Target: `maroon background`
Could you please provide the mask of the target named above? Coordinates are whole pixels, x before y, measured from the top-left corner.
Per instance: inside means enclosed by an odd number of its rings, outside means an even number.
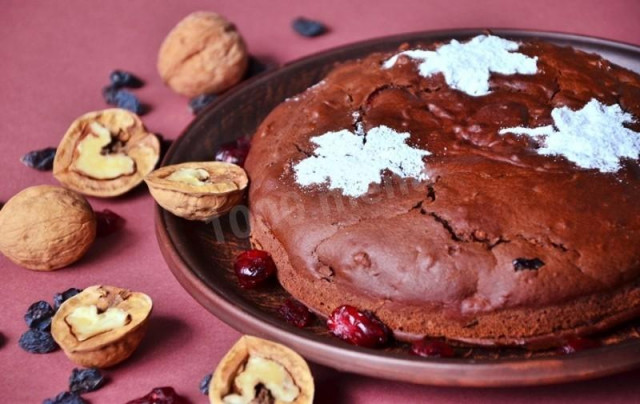
[[[142,118],[150,130],[174,139],[192,118],[184,99],[163,86],[155,70],[158,46],[170,28],[189,12],[205,9],[220,12],[236,23],[248,43],[251,53],[263,59],[282,63],[348,42],[402,32],[449,28],[490,27],[540,29],[584,34],[640,44],[640,4],[637,0],[533,1],[486,0],[402,1],[269,1],[125,0],[98,2],[78,0],[50,1],[1,0],[0,13],[0,202],[28,186],[56,182],[49,173],[41,173],[20,165],[18,157],[30,150],[57,145],[70,123],[84,112],[105,108],[100,92],[113,68],[123,68],[139,74],[148,84],[135,92],[154,109]],[[154,300],[155,306],[149,334],[131,359],[107,372],[111,382],[100,391],[84,396],[93,403],[120,403],[144,394],[156,385],[172,385],[195,404],[208,402],[198,391],[199,379],[212,369],[240,335],[199,306],[177,283],[162,260],[153,231],[153,202],[143,187],[123,197],[114,199],[89,199],[95,209],[109,208],[128,219],[123,232],[97,241],[87,256],[72,267],[51,273],[37,273],[17,267],[1,256],[0,265],[3,289],[0,293],[0,330],[5,340],[0,349],[0,403],[37,403],[66,389],[68,376],[74,366],[60,351],[46,355],[29,355],[18,348],[17,340],[26,329],[22,317],[28,305],[39,299],[51,300],[54,293],[72,286],[85,287],[94,284],[109,284],[147,292]],[[314,366],[318,402],[355,403],[444,403],[535,402],[564,403],[570,401],[589,403],[637,401],[640,394],[639,371],[588,382],[535,388],[483,389],[443,388],[418,386],[352,375]],[[290,30],[290,20],[300,14],[327,22],[332,32],[316,39],[301,38]]]

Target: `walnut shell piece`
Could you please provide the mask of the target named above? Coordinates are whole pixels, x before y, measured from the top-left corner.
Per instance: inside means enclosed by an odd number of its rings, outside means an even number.
[[[157,68],[160,75],[165,83],[177,93],[190,97],[194,97],[201,94],[220,93],[238,83],[243,77],[248,65],[248,55],[245,43],[235,26],[223,17],[215,13],[201,11],[192,13],[179,22],[170,32],[162,44],[159,51]]]
[[[215,370],[209,388],[209,395],[210,403],[215,404],[241,403],[268,402],[302,404],[309,404],[313,402],[314,392],[314,384],[311,372],[305,360],[294,351],[283,345],[260,338],[245,335],[238,340],[226,355],[222,359]],[[252,384],[254,397],[247,397],[252,388]],[[263,392],[257,391],[258,385],[262,386]],[[267,398],[276,400],[268,401]]]
[[[229,211],[242,200],[244,191],[248,184],[248,177],[243,168],[234,164],[222,162],[190,162],[167,166],[157,169],[147,176],[145,180],[153,197],[160,206],[178,216],[190,220],[200,220],[205,221],[221,216]]]
[[[51,271],[67,266],[80,259],[90,247],[96,237],[96,218],[90,205],[83,196],[75,192],[58,186],[41,185],[27,188],[12,197],[0,211],[0,251],[13,262],[28,269],[43,271]]]
[[[56,179],[70,189],[88,195],[100,197],[110,197],[124,194],[142,182],[144,176],[153,170],[159,159],[160,153],[160,143],[155,135],[147,131],[139,117],[135,114],[123,109],[113,108],[88,113],[75,120],[67,131],[57,149],[53,167],[53,173]]]
[[[68,358],[80,366],[104,368],[112,366],[125,360],[133,353],[140,343],[147,330],[152,309],[152,299],[145,294],[111,286],[96,285],[86,288],[80,293],[70,298],[62,304],[52,319],[51,332],[54,339],[64,351]]]

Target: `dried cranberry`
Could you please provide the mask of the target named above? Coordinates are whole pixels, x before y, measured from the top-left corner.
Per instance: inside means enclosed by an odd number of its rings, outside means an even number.
[[[125,404],[187,404],[187,401],[176,393],[172,387],[156,387],[148,394],[143,397],[129,401]]]
[[[126,221],[122,217],[108,209],[104,209],[103,211],[96,211],[97,229],[97,237],[102,237],[107,236],[118,231],[123,228]]]
[[[214,157],[215,161],[221,161],[238,165],[242,167],[244,163],[250,148],[250,140],[243,137],[235,141],[223,144],[219,147]]]
[[[68,299],[76,295],[81,292],[82,292],[82,289],[74,288],[70,288],[60,293],[56,293],[53,298],[54,305],[53,307],[56,312],[62,304],[63,303]]]
[[[391,334],[388,327],[371,312],[367,311],[360,311],[355,307],[347,305],[343,305],[334,310],[327,321],[327,326],[330,332],[341,339],[354,345],[371,348],[384,346],[389,340]]]
[[[44,301],[39,301],[30,305],[30,306],[24,316],[24,320],[29,328],[44,331],[49,329],[51,324],[51,320],[55,312],[49,303]]]
[[[256,287],[263,283],[273,276],[276,272],[276,266],[271,256],[268,252],[260,250],[248,250],[239,255],[236,260],[234,267],[240,286],[247,289]]]
[[[313,37],[318,36],[324,34],[327,30],[326,26],[322,23],[318,21],[310,20],[303,17],[299,17],[292,21],[292,27],[294,31],[303,36],[308,37]]]
[[[570,354],[578,352],[589,349],[596,348],[601,346],[600,342],[592,339],[580,337],[573,337],[566,340],[564,345],[558,348],[558,353],[563,354]]]
[[[44,149],[32,151],[27,153],[21,157],[20,161],[28,167],[33,168],[40,171],[50,171],[53,167],[53,163],[56,153],[56,148],[50,147]]]
[[[97,390],[103,385],[105,380],[99,369],[95,368],[90,368],[84,369],[74,368],[69,379],[69,392],[81,394]]]
[[[303,328],[309,325],[312,321],[314,317],[313,313],[303,304],[295,300],[291,299],[287,299],[278,309],[279,314],[289,323],[299,328]]]
[[[208,395],[209,393],[209,388],[211,381],[212,377],[212,373],[209,373],[203,377],[199,384],[199,388],[200,392],[204,395]]]
[[[448,344],[442,341],[427,338],[414,342],[412,345],[410,351],[412,354],[423,357],[442,358],[450,358],[455,356],[455,352],[452,347]]]

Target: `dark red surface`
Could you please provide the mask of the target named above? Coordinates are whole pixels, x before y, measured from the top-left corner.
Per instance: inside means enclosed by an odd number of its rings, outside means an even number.
[[[357,40],[409,31],[463,27],[507,27],[572,32],[640,44],[640,6],[636,0],[589,1],[428,1],[296,1],[155,1],[151,0],[92,2],[78,0],[52,1],[3,0],[0,15],[0,92],[3,101],[0,110],[0,202],[28,186],[55,182],[51,175],[24,167],[18,160],[27,151],[56,145],[73,119],[84,113],[105,107],[100,92],[113,68],[122,68],[138,74],[148,85],[134,92],[153,109],[143,120],[151,130],[174,139],[192,118],[185,99],[164,88],[155,70],[157,50],[167,31],[183,16],[198,9],[219,11],[237,24],[246,39],[252,53],[268,61],[283,62]],[[98,240],[84,259],[70,268],[51,273],[38,273],[19,268],[2,257],[0,261],[4,290],[0,295],[1,314],[0,331],[4,337],[0,350],[0,396],[3,402],[36,403],[65,389],[73,364],[60,352],[44,355],[30,355],[18,349],[17,340],[26,328],[22,316],[30,304],[73,286],[84,287],[100,282],[147,292],[154,300],[155,306],[148,336],[131,359],[107,372],[111,380],[102,390],[85,395],[93,403],[121,403],[145,394],[157,385],[170,385],[194,403],[208,402],[198,391],[198,383],[204,374],[208,374],[240,335],[207,312],[184,291],[170,273],[159,252],[153,231],[153,201],[143,187],[119,199],[89,199],[96,209],[109,208],[127,220],[124,230]],[[639,371],[587,382],[537,388],[488,390],[426,387],[345,374],[315,366],[317,402],[362,403],[431,402],[435,403],[534,402],[565,403],[634,402],[640,394]],[[315,39],[300,38],[290,30],[289,21],[300,14],[327,22],[331,33]]]

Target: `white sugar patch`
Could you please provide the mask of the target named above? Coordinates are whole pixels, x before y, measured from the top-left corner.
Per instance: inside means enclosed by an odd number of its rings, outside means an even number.
[[[387,170],[403,178],[425,179],[423,157],[431,154],[427,151],[413,148],[404,143],[411,134],[398,132],[386,126],[378,126],[365,133],[360,127],[355,133],[349,130],[330,132],[310,139],[317,147],[314,152],[315,155],[302,160],[293,167],[296,181],[300,186],[306,186],[328,183],[329,189],[341,189],[344,195],[356,197],[366,194],[371,183],[381,183],[381,175],[383,170]]]
[[[518,43],[495,36],[479,35],[464,44],[453,39],[449,44],[441,46],[435,51],[415,50],[405,51],[389,59],[383,64],[383,68],[391,68],[396,62],[400,55],[405,55],[422,61],[419,66],[419,74],[425,78],[436,73],[443,73],[446,81],[449,86],[473,96],[485,95],[489,93],[489,79],[492,72],[503,74],[535,74],[537,70],[537,57],[531,57],[515,52],[519,47]]]
[[[637,159],[640,155],[640,133],[631,130],[623,126],[624,123],[630,123],[634,121],[633,115],[623,112],[619,105],[607,106],[592,98],[581,110],[574,111],[566,107],[555,108],[551,114],[554,124],[547,126],[533,128],[517,127],[503,129],[498,132],[502,135],[508,133],[531,136],[542,142],[542,147],[536,150],[541,155],[562,155],[582,168],[597,169],[603,172],[615,172],[620,169],[620,160],[624,158]]]

